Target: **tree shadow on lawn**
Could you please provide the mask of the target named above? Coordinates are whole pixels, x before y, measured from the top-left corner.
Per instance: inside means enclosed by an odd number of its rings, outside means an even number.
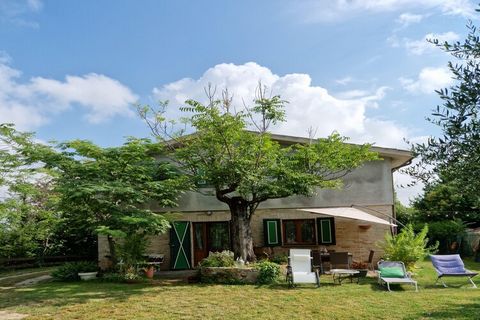
[[[470,303],[466,304],[446,305],[444,307],[438,310],[434,311],[423,312],[418,314],[418,318],[448,319],[478,319],[480,314],[480,303]]]
[[[28,287],[9,288],[0,291],[0,309],[12,307],[40,305],[61,306],[80,303],[85,303],[94,300],[112,300],[116,302],[127,300],[131,295],[145,294],[144,288],[152,287],[150,284],[131,284],[109,283],[93,281],[88,283],[78,282],[51,282]]]

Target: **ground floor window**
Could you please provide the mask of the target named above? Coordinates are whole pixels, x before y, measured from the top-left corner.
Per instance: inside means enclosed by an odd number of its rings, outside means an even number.
[[[315,219],[296,219],[294,220],[282,220],[283,232],[283,244],[303,244],[308,245],[316,243],[315,226]]]

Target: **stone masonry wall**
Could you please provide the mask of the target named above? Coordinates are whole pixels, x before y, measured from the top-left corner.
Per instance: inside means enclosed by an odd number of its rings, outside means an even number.
[[[339,251],[347,251],[353,254],[353,260],[360,261],[364,261],[368,260],[369,250],[375,250],[374,264],[380,259],[383,253],[376,245],[376,243],[383,240],[386,232],[390,232],[389,226],[362,221],[335,217],[336,239],[336,245],[327,246],[327,249]],[[263,246],[263,219],[271,218],[276,219],[313,219],[319,217],[319,215],[292,209],[259,209],[252,218],[251,226],[252,226],[254,246]],[[166,270],[170,269],[170,258],[169,231],[165,234],[151,237],[147,253],[156,254],[165,254],[165,259],[161,269]],[[200,222],[223,221],[230,221],[230,212],[215,212],[210,215],[205,212],[200,212],[196,213],[191,212],[184,213],[176,220],[183,221]],[[108,267],[108,260],[105,256],[109,254],[107,238],[99,235],[98,244],[98,250],[100,267],[104,268]],[[383,219],[387,219],[385,215],[392,216],[392,205],[377,205],[362,209],[373,215]],[[272,248],[274,254],[287,252],[290,247],[286,246]],[[312,249],[322,247],[317,245],[307,247]],[[192,242],[191,246],[193,249],[193,235],[191,236]]]

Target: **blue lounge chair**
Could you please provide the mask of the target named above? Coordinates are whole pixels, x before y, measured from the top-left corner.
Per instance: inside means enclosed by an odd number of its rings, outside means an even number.
[[[478,273],[470,271],[464,268],[464,264],[462,260],[458,254],[451,255],[431,255],[431,260],[434,267],[438,275],[438,277],[435,283],[438,283],[439,279],[441,281],[444,287],[448,287],[443,280],[443,276],[444,277],[450,276],[455,277],[463,276],[468,277],[468,279],[475,289],[477,287],[473,281],[472,278],[478,274]]]

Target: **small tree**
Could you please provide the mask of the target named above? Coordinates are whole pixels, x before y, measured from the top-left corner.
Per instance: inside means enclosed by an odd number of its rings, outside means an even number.
[[[23,134],[18,133],[13,136],[16,146],[16,155],[24,159],[27,166],[49,170],[55,177],[55,191],[59,198],[54,210],[61,216],[64,233],[87,237],[98,233],[107,235],[112,259],[116,263],[115,244],[114,238],[134,237],[165,232],[169,226],[167,215],[156,213],[147,208],[148,204],[153,201],[163,207],[174,207],[181,192],[189,188],[188,179],[169,163],[158,159],[162,152],[161,146],[146,139],[130,139],[120,147],[103,148],[87,141],[75,140],[54,146],[35,143],[31,135],[26,138]]]
[[[60,241],[55,241],[55,233],[61,220],[59,216],[54,209],[58,199],[57,194],[53,191],[54,185],[54,178],[51,172],[37,166],[29,166],[29,159],[25,158],[19,151],[21,147],[32,139],[32,135],[16,131],[12,124],[0,124],[0,187],[2,191],[0,195],[0,251],[0,257],[10,258],[15,257],[40,256],[58,252],[62,245]]]
[[[187,106],[180,109],[191,114],[182,121],[196,131],[193,135],[185,135],[185,130],[175,131],[170,130],[172,122],[165,119],[164,114],[166,104],[162,104],[160,109],[155,109],[148,106],[139,107],[140,116],[145,120],[155,136],[169,146],[172,159],[197,182],[203,182],[212,187],[218,200],[228,205],[231,215],[231,230],[234,255],[248,262],[255,259],[250,221],[258,206],[264,201],[296,195],[312,196],[318,188],[339,188],[342,183],[341,178],[366,161],[378,159],[378,155],[370,151],[371,145],[367,144],[359,146],[345,143],[347,139],[335,133],[326,138],[317,140],[305,145],[297,144],[287,147],[283,147],[272,139],[268,131],[270,125],[284,120],[285,116],[283,108],[285,103],[278,95],[268,99],[260,87],[252,108],[236,112],[231,105],[232,100],[226,91],[222,99],[215,99],[210,93],[208,106],[193,100],[186,101]],[[246,131],[251,126],[257,128],[258,132]]]
[[[412,224],[409,224],[403,228],[399,234],[395,235],[391,235],[390,233],[386,233],[384,242],[378,244],[384,251],[384,259],[392,261],[402,261],[405,265],[407,269],[412,270],[417,262],[424,258],[429,254],[437,250],[438,243],[431,247],[427,247],[428,242],[428,238],[426,238],[428,231],[428,227],[426,224],[418,234],[415,234]]]

